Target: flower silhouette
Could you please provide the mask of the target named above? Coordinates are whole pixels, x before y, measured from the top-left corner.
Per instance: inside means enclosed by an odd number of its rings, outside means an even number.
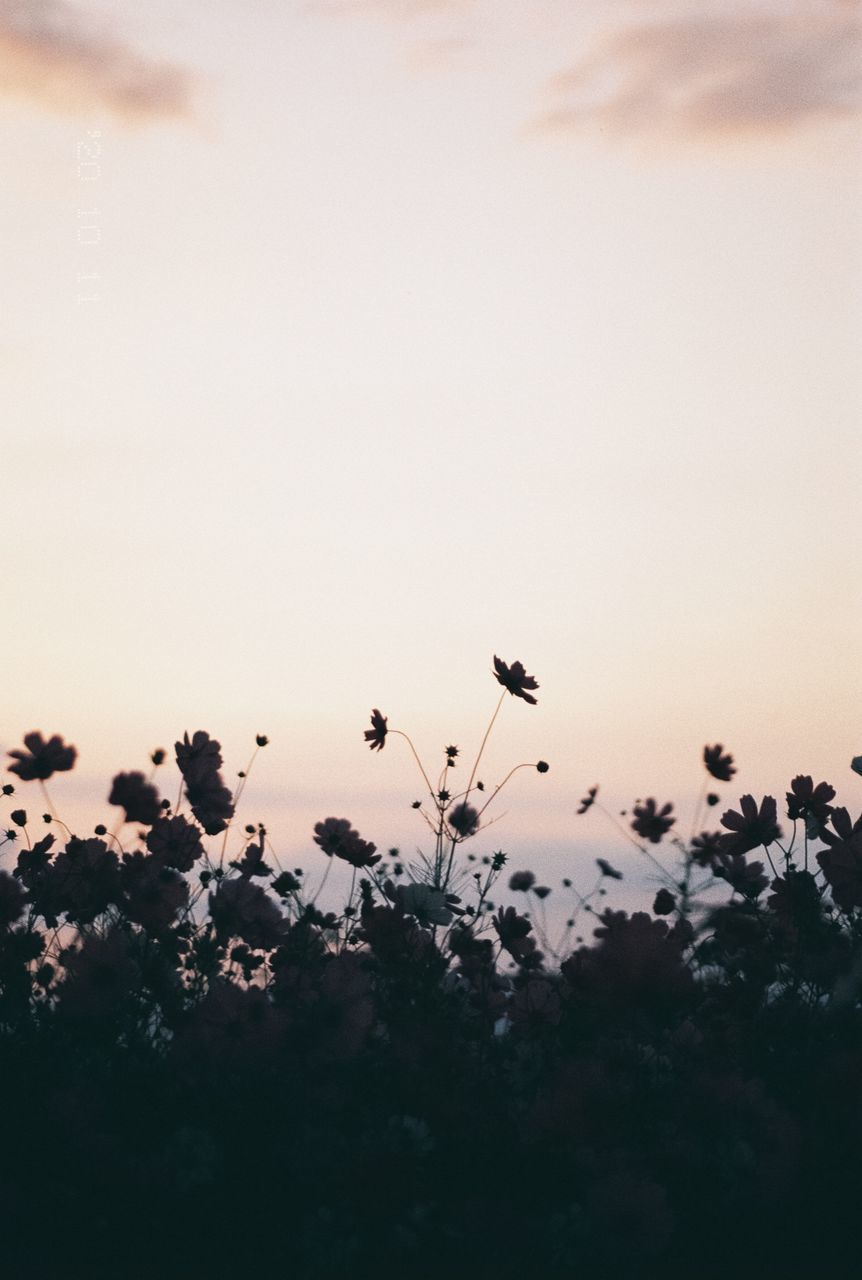
[[[471,836],[476,832],[479,822],[479,815],[476,809],[465,802],[462,802],[452,807],[447,815],[447,820],[450,826],[462,839]]]
[[[717,744],[712,747],[704,746],[703,759],[708,773],[718,781],[730,781],[732,777],[737,771],[733,763],[733,757],[729,754],[722,754],[723,750],[722,744]]]
[[[364,732],[364,737],[371,750],[382,750],[386,740],[388,718],[383,716],[378,709],[373,709],[371,719],[372,728]]]
[[[126,773],[119,773],[114,778],[108,800],[110,804],[124,808],[127,822],[151,826],[161,815],[161,803],[156,788],[147,782],[143,774],[137,771]]]
[[[637,834],[653,843],[659,843],[677,819],[669,817],[673,807],[671,803],[667,803],[658,811],[655,798],[649,797],[644,804],[634,806],[633,811],[636,816],[631,825]]]
[[[811,775],[799,775],[790,782],[791,789],[786,795],[788,810],[787,816],[792,820],[811,817],[821,824],[826,822],[832,810],[829,803],[836,795],[834,788],[826,782],[821,782],[815,787]]]
[[[722,852],[732,854],[743,854],[756,848],[761,845],[765,847],[781,837],[782,831],[776,820],[777,808],[775,799],[769,795],[763,798],[759,809],[752,795],[744,795],[740,801],[741,812],[729,810],[722,815],[720,822],[731,833],[722,836]]]
[[[328,857],[336,856],[356,867],[370,867],[381,860],[381,855],[377,854],[375,845],[362,839],[357,831],[351,827],[348,820],[331,817],[315,825],[314,840]]]
[[[520,697],[532,705],[537,705],[537,700],[526,690],[534,690],[540,687],[534,678],[527,675],[524,666],[519,662],[514,662],[510,667],[502,661],[495,655],[493,659],[495,671],[495,676],[499,683],[513,695]]]
[[[77,754],[76,747],[65,744],[59,735],[54,735],[46,742],[41,733],[33,731],[25,735],[24,740],[26,751],[19,749],[12,750],[8,753],[16,762],[9,765],[9,772],[16,774],[22,781],[47,780],[56,772],[72,770]]]

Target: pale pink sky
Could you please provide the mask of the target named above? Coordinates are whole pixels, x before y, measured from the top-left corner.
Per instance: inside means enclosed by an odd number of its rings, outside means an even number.
[[[416,786],[406,754],[372,758],[361,740],[371,706],[379,706],[433,760],[447,741],[474,751],[496,698],[490,658],[521,659],[542,685],[537,708],[508,704],[487,756],[491,783],[518,759],[549,759],[547,777],[521,773],[502,807],[510,813],[475,844],[558,861],[587,835],[572,813],[587,786],[600,780],[615,809],[648,794],[690,805],[700,785],[702,745],[721,740],[741,765],[727,802],[746,789],[780,795],[799,770],[829,777],[855,808],[860,784],[847,765],[860,750],[860,249],[859,6],[848,2],[781,4],[362,0],[97,3],[54,0],[37,7],[0,0],[0,123],[6,167],[0,364],[4,387],[4,686],[0,747],[14,746],[31,727],[64,734],[82,751],[68,799],[105,795],[111,770],[141,766],[150,750],[200,726],[220,737],[235,771],[258,731],[273,739],[260,761],[258,808],[288,850],[308,849],[312,820],[347,815],[382,847],[424,840],[408,806]]]

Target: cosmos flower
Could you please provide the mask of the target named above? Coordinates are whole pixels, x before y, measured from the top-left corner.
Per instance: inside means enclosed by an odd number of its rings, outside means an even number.
[[[495,671],[495,676],[498,682],[514,696],[520,697],[532,705],[537,705],[537,700],[526,690],[534,690],[540,688],[534,678],[527,675],[524,666],[519,662],[514,662],[510,667],[502,661],[495,655],[493,659]]]
[[[777,808],[775,799],[769,795],[763,798],[759,809],[752,795],[744,795],[740,800],[740,812],[729,810],[722,815],[720,822],[731,833],[722,836],[722,852],[732,854],[743,854],[756,848],[761,845],[765,847],[781,837],[782,831],[776,820]]]
[[[203,855],[204,850],[198,829],[181,815],[170,818],[162,818],[157,821],[147,835],[146,844],[149,851],[162,865],[186,872],[191,869],[195,861]]]
[[[733,763],[733,757],[729,754],[722,754],[723,750],[722,744],[717,744],[712,747],[704,746],[703,759],[708,773],[718,781],[729,781],[737,771]]]
[[[791,820],[812,817],[820,824],[826,822],[832,810],[829,801],[835,798],[836,792],[830,784],[822,782],[814,786],[812,777],[808,775],[797,775],[790,784],[791,790],[786,793],[788,816]]]
[[[673,807],[671,803],[666,804],[658,811],[655,799],[650,796],[643,805],[634,805],[633,811],[636,816],[631,825],[637,834],[653,843],[658,844],[677,819],[669,817]]]
[[[76,747],[65,744],[59,735],[54,735],[46,742],[41,733],[33,731],[25,735],[24,740],[26,751],[19,749],[11,750],[8,754],[16,762],[9,765],[9,772],[16,774],[22,781],[47,780],[56,772],[72,770],[77,754]]]
[[[720,855],[723,833],[702,831],[699,835],[693,838],[690,845],[690,856],[692,861],[698,865],[705,868],[713,866]]]
[[[376,845],[362,839],[357,831],[351,827],[348,820],[331,817],[316,824],[314,830],[314,840],[328,857],[336,856],[356,867],[370,867],[381,860],[381,855],[375,853]]]
[[[526,892],[530,890],[535,883],[536,878],[533,872],[528,870],[514,872],[509,881],[509,889],[515,891]]]
[[[846,808],[838,807],[833,810],[830,819],[833,831],[823,828],[820,838],[829,846],[818,852],[817,859],[830,885],[833,899],[845,910],[862,905],[862,816],[853,823]]]
[[[448,823],[457,834],[463,839],[472,835],[476,832],[479,822],[479,815],[477,810],[465,802],[461,802],[451,808],[446,817]]]
[[[161,815],[161,803],[156,788],[147,782],[143,774],[137,771],[119,773],[113,778],[111,791],[108,800],[110,804],[119,806],[125,809],[126,822],[151,826]]]
[[[382,750],[386,740],[388,718],[383,716],[378,709],[373,709],[371,716],[371,729],[364,731],[364,737],[371,750]]]

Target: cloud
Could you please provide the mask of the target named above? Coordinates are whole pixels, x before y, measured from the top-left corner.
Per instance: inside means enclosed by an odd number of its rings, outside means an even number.
[[[700,136],[788,130],[821,120],[851,116],[862,109],[862,44],[859,24],[848,4],[824,7],[807,15],[695,16],[629,27],[608,37],[594,55],[556,76],[548,86],[554,103],[535,123],[543,130],[575,130],[589,123],[623,134],[654,133]]]
[[[142,122],[158,118],[186,116],[191,112],[192,77],[185,68],[141,56],[108,31],[87,20],[69,0],[0,0],[0,92],[41,102],[56,110],[75,114],[102,108],[129,122]]]

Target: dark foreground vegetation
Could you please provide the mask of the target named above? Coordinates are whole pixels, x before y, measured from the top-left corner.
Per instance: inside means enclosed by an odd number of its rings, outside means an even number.
[[[610,905],[620,872],[600,857],[586,873],[593,883],[547,887],[499,853],[473,856],[462,848],[482,827],[495,794],[479,777],[486,735],[470,773],[452,745],[430,777],[419,759],[430,853],[413,867],[367,843],[344,819],[327,818],[315,827],[315,868],[282,867],[262,824],[237,826],[234,814],[251,766],[227,789],[219,744],[201,731],[175,745],[177,802],[161,799],[153,778],[166,753],[154,751],[152,773],[118,773],[111,786],[118,824],[80,837],[64,827],[45,783],[75,764],[75,748],[31,732],[10,756],[0,815],[0,1039],[2,1275],[12,1277],[374,1277],[813,1277],[862,1276],[862,922],[862,819],[852,820],[830,784],[799,774],[784,796],[715,807],[736,769],[721,745],[704,748],[705,788],[689,840],[680,838],[672,805],[638,801],[623,827],[664,881],[647,909],[629,914]],[[494,658],[501,693],[534,704],[535,679]],[[340,863],[346,877],[343,909],[324,911],[319,870]],[[365,740],[376,751],[401,734],[375,709]],[[545,912],[560,895],[573,904],[559,939],[550,938]],[[580,801],[581,822],[601,811],[597,787]],[[515,766],[546,772],[544,761]]]

